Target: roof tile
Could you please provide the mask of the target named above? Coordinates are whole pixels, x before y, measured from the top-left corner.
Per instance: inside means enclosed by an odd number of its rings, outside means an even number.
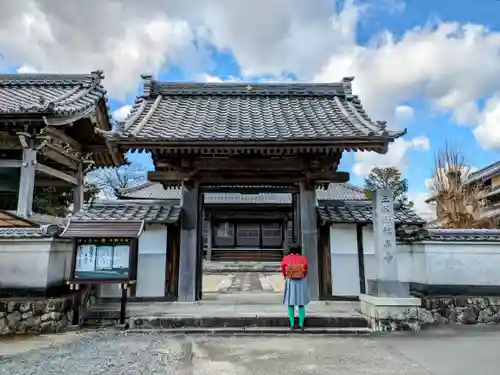
[[[364,223],[368,224],[373,222],[372,215],[372,206],[370,202],[356,204],[354,203],[349,203],[341,204],[329,202],[322,202],[318,207],[319,219],[325,223]],[[395,218],[395,223],[400,224],[425,224],[425,220],[421,218],[412,210],[404,210],[397,207],[394,212]]]
[[[122,136],[134,136],[137,140],[152,141],[200,140],[204,141],[231,141],[252,140],[256,141],[277,140],[283,141],[316,140],[327,140],[362,137],[377,138],[387,143],[405,132],[387,132],[384,123],[372,121],[365,112],[358,97],[350,94],[350,78],[338,84],[308,84],[298,83],[276,84],[194,83],[172,83],[155,81],[148,77],[145,82],[143,95],[138,97],[130,114],[120,126]]]
[[[0,114],[44,113],[62,116],[75,114],[89,109],[102,99],[106,100],[105,95],[106,91],[100,83],[104,76],[100,70],[89,74],[0,74]]]
[[[0,238],[5,239],[14,239],[37,238],[49,238],[57,236],[61,231],[61,227],[54,225],[43,225],[39,227],[28,227],[20,228],[22,227],[14,228],[0,228]]]
[[[235,192],[228,193],[206,193],[205,200],[205,204],[226,204],[249,203],[291,204],[291,195],[284,193],[275,193],[269,192],[257,194],[243,194]],[[140,185],[122,190],[120,194],[120,198],[133,199],[148,199],[171,200],[180,200],[181,196],[181,192],[180,188],[171,188],[165,189],[161,183],[146,182]],[[330,184],[326,190],[322,189],[317,189],[317,200],[365,200],[366,198],[362,189],[347,183],[343,184]]]
[[[404,242],[432,241],[447,242],[500,242],[500,229],[427,229],[427,234],[424,236],[419,236],[415,238],[406,238]]]
[[[83,209],[75,214],[71,220],[142,220],[148,223],[173,223],[179,220],[181,208],[177,205],[173,205],[172,202],[162,202],[158,201],[152,202],[148,202],[144,201],[139,203],[127,201],[108,201],[104,202],[99,202],[92,205],[85,205]]]

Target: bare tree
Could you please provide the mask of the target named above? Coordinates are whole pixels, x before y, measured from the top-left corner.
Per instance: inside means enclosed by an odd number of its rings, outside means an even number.
[[[435,205],[440,228],[496,228],[498,225],[498,219],[484,217],[484,208],[486,204],[485,196],[486,188],[480,183],[470,183],[468,182],[471,171],[470,167],[463,152],[457,147],[446,145],[443,149],[438,151],[435,156],[433,177],[429,187],[433,197],[427,201]]]
[[[140,165],[134,164],[131,164],[116,168],[98,169],[88,173],[87,178],[89,182],[94,184],[99,188],[101,197],[109,199],[116,197],[117,193],[120,189],[128,188],[136,185],[144,181],[145,181],[147,172],[145,168]]]

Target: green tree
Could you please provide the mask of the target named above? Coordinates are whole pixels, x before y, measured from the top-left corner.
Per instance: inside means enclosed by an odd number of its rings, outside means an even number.
[[[365,194],[368,199],[372,199],[373,192],[379,188],[383,188],[392,190],[395,203],[399,203],[403,209],[408,209],[413,207],[413,202],[408,199],[408,182],[406,178],[403,178],[402,173],[396,167],[384,167],[386,168],[374,167],[366,179],[364,181],[364,188]]]
[[[55,187],[40,186],[35,187],[34,202],[34,207],[33,211],[42,214],[63,217],[70,213],[70,207],[73,202],[73,189],[68,187]],[[95,199],[99,193],[99,189],[95,184],[87,183],[85,185],[84,198],[84,202],[87,203]]]

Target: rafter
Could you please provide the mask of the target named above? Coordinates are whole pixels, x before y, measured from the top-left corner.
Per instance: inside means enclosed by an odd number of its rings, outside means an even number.
[[[67,135],[63,132],[53,127],[48,126],[41,130],[40,135],[48,135],[49,137],[57,139],[64,143],[68,145],[74,150],[80,152],[82,151],[82,146],[78,141]]]
[[[81,160],[75,155],[70,154],[61,148],[55,145],[47,144],[41,151],[41,155],[46,158],[51,160],[72,170],[76,171]]]

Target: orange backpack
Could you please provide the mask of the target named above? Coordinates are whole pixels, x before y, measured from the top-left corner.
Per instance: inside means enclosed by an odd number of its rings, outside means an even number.
[[[305,265],[298,263],[294,264],[289,264],[286,269],[286,272],[287,278],[294,279],[301,279],[305,277]]]

